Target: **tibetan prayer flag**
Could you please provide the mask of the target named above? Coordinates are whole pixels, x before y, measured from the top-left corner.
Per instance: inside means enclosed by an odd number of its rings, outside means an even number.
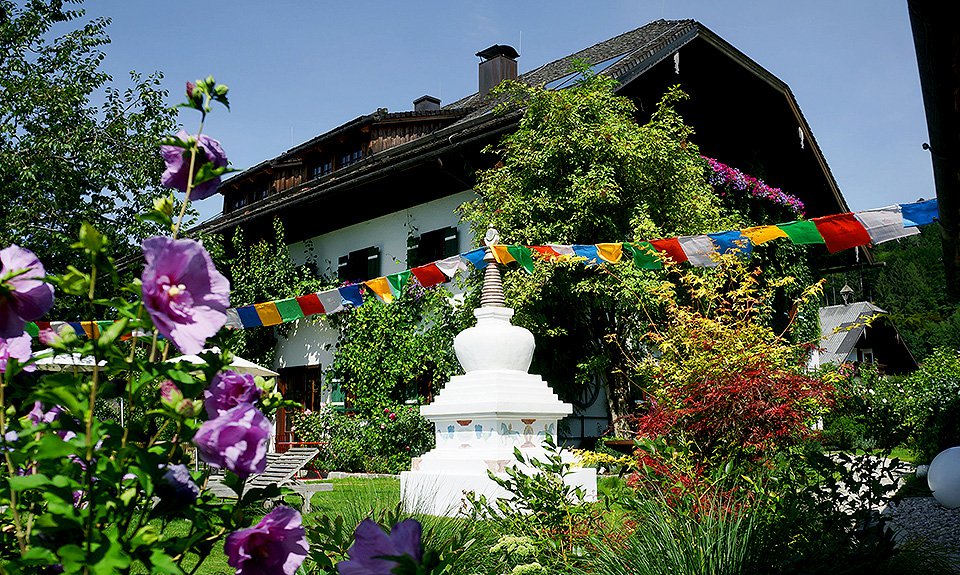
[[[110,328],[115,322],[111,321],[97,321],[93,323],[95,323],[97,327],[97,336],[98,338],[102,335],[104,331]]]
[[[263,326],[270,326],[279,324],[283,322],[283,320],[278,310],[275,302],[265,302],[263,303],[253,304],[256,312],[260,319]]]
[[[695,236],[682,236],[677,238],[679,243],[691,264],[698,267],[715,267],[718,263],[710,256],[716,252],[716,247],[712,240],[706,235],[697,235]]]
[[[815,218],[812,220],[815,224],[818,231],[823,238],[829,252],[833,253],[854,247],[868,245],[871,239],[867,230],[852,213],[844,213]]]
[[[448,278],[453,278],[459,271],[468,269],[459,255],[457,255],[435,262],[438,269]]]
[[[800,245],[811,244],[821,244],[825,243],[823,238],[817,228],[815,223],[811,221],[806,220],[802,221],[795,221],[777,225],[794,244]]]
[[[612,263],[618,263],[622,257],[622,253],[623,243],[601,243],[596,245],[597,253],[602,260]]]
[[[426,265],[413,268],[410,271],[422,287],[427,288],[443,283],[447,281],[447,277],[436,264],[432,263]]]
[[[939,216],[937,199],[934,199],[926,201],[908,204],[900,204],[903,219],[905,227],[914,227],[932,223],[937,220]]]
[[[515,259],[509,251],[507,245],[496,244],[498,245],[491,245],[490,247],[496,261],[501,264],[506,264],[515,261]]]
[[[655,248],[648,242],[639,242],[635,244],[625,243],[623,248],[628,251],[632,256],[635,267],[642,269],[662,269],[662,262]]]
[[[559,259],[563,259],[566,257],[573,257],[576,255],[572,245],[547,244],[547,247],[551,248],[559,255]]]
[[[289,298],[282,300],[276,301],[276,307],[284,323],[305,317],[305,315],[296,298]]]
[[[332,314],[344,309],[344,299],[338,289],[325,290],[327,291],[317,293],[316,295],[322,306],[325,314]]]
[[[92,321],[84,321],[79,323],[80,324],[86,337],[93,339],[99,337],[99,332],[98,327],[96,323]]]
[[[862,211],[854,214],[867,230],[873,244],[878,244],[900,238],[919,234],[919,230],[914,227],[908,228],[904,226],[904,220],[899,204],[890,206]]]
[[[511,245],[506,247],[512,259],[520,264],[527,273],[532,273],[534,268],[534,264],[531,250],[525,246]]]
[[[466,259],[477,269],[482,269],[487,266],[487,262],[483,259],[486,253],[486,248],[478,248],[460,255]]]
[[[226,311],[226,320],[224,326],[228,329],[242,329],[243,325],[237,312],[236,308],[228,308]]]
[[[573,245],[571,246],[576,256],[586,258],[586,265],[597,265],[600,260],[597,247],[596,245]]]
[[[739,231],[754,244],[759,245],[777,238],[787,237],[786,233],[778,227],[774,225],[765,225],[742,229]]]
[[[338,311],[348,304],[355,308],[363,305],[364,301],[361,291],[361,287],[358,283],[354,285],[344,286],[337,290],[341,299],[340,306],[333,311]],[[324,303],[327,314],[333,313]]]
[[[749,239],[739,231],[730,231],[708,234],[708,237],[715,243],[720,254],[735,253],[739,255],[748,256],[752,253],[752,245]]]
[[[652,240],[649,242],[657,251],[662,252],[671,258],[677,263],[681,263],[687,261],[687,257],[677,238],[668,238],[664,239]]]
[[[79,337],[85,336],[85,332],[80,322],[66,322],[70,327],[74,329],[75,334]]]
[[[294,298],[299,306],[303,315],[306,316],[324,313],[325,309],[323,305],[315,293]]]
[[[557,261],[561,256],[556,250],[549,246],[530,246],[531,250],[535,251],[537,253],[544,259],[551,262]]]
[[[403,289],[408,282],[411,275],[410,269],[394,274],[388,275],[387,278],[390,288],[392,294],[396,297],[401,296]]]
[[[386,277],[380,277],[364,282],[364,284],[380,298],[383,302],[390,303],[394,298],[390,283]]]
[[[261,327],[262,323],[259,316],[253,306],[244,306],[239,308],[235,308],[244,328]]]

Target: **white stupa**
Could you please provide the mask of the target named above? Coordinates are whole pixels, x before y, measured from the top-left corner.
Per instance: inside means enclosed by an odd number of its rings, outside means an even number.
[[[488,248],[481,307],[474,311],[478,324],[458,334],[454,343],[456,356],[467,374],[453,377],[431,404],[420,408],[421,414],[436,425],[436,448],[413,461],[411,471],[401,473],[401,498],[406,510],[435,515],[455,516],[460,512],[465,492],[473,492],[486,496],[488,500],[510,496],[488,477],[488,471],[505,477],[504,469],[518,464],[513,451],[516,447],[528,458],[545,459],[543,441],[548,434],[556,439],[558,420],[572,413],[572,405],[561,402],[541,376],[528,373],[535,346],[534,336],[527,330],[509,323],[515,311],[505,306],[499,270]],[[596,471],[591,468],[574,469],[565,479],[569,484],[582,487],[587,501],[596,501]],[[493,245],[499,239],[492,229],[485,238],[488,245]],[[574,460],[572,453],[564,452],[565,459]],[[533,469],[523,466],[525,471],[533,473]]]

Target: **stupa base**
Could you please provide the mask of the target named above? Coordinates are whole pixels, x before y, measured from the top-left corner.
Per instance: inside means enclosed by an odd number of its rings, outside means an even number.
[[[511,494],[494,482],[486,473],[453,473],[414,471],[405,471],[400,474],[401,500],[406,512],[452,517],[460,515],[467,509],[465,493],[470,492],[485,496],[490,503],[497,499],[512,498]],[[597,491],[596,470],[592,468],[573,469],[565,478],[565,484],[582,488],[584,493],[584,501],[592,502],[597,500]],[[503,472],[498,477],[508,477]]]

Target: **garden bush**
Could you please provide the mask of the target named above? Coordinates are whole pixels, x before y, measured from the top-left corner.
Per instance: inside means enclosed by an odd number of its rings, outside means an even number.
[[[410,469],[411,458],[419,456],[433,448],[435,443],[433,424],[421,417],[417,406],[401,405],[383,408],[380,412],[368,417],[362,417],[337,411],[325,404],[316,410],[293,413],[295,437],[303,441],[320,442],[320,453],[315,463],[322,471],[339,471],[395,474]]]

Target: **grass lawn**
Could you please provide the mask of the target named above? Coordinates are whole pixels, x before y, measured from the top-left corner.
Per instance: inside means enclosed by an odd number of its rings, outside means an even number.
[[[323,481],[334,485],[334,491],[314,493],[311,500],[312,508],[310,514],[304,514],[304,522],[309,525],[315,517],[322,514],[333,515],[343,515],[346,520],[355,519],[357,523],[372,510],[389,509],[396,507],[400,500],[399,478],[346,478]],[[221,540],[198,571],[196,575],[233,574],[233,568],[228,565]],[[184,521],[169,524],[167,532],[174,536],[187,534],[190,526]],[[300,497],[291,495],[287,501],[293,506],[300,508]],[[191,567],[187,565],[185,570],[189,573]]]

